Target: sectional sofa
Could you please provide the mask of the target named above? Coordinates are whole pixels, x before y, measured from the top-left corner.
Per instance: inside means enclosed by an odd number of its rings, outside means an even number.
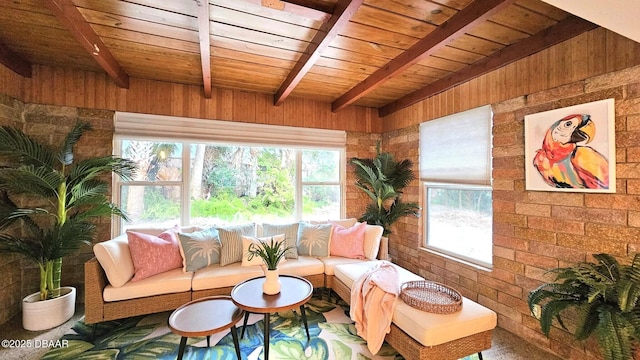
[[[182,268],[176,268],[134,282],[134,266],[127,235],[122,236],[94,245],[96,257],[85,263],[85,322],[89,324],[146,314],[172,310],[194,299],[214,295],[228,295],[237,283],[264,274],[260,266],[243,266],[242,262],[213,264],[193,271],[186,271]],[[407,360],[437,359],[444,360],[454,360],[491,348],[492,331],[497,324],[497,316],[495,312],[464,297],[462,311],[444,315],[425,312],[409,306],[399,299],[395,307],[390,332],[384,339]],[[316,256],[300,255],[295,259],[288,259],[279,265],[280,273],[301,276],[309,280],[315,288],[325,288],[333,291],[345,301],[349,303],[351,288],[356,280],[379,261],[388,259],[386,239],[382,237],[383,228],[379,226],[365,225],[362,258],[335,256]],[[400,276],[400,283],[425,279],[394,264]],[[357,224],[354,218],[334,222],[347,230]],[[156,236],[162,233],[163,229],[140,229],[136,231]],[[183,233],[196,233],[201,229],[191,228],[182,228]],[[260,236],[265,228],[257,224],[255,235]]]
[[[219,263],[204,267],[192,272],[185,272],[183,268],[175,268],[138,281],[133,281],[135,270],[127,234],[123,234],[107,241],[94,245],[95,257],[85,263],[85,322],[89,324],[140,315],[172,310],[194,299],[212,295],[228,295],[233,287],[239,282],[263,275],[261,266],[243,266],[242,261],[223,265]],[[339,256],[309,256],[301,255],[296,259],[288,259],[279,266],[280,273],[300,276],[306,278],[317,288],[330,288],[333,278],[335,265],[373,261],[379,258],[386,258],[388,254],[379,254],[381,240],[383,230],[381,226],[366,225],[364,233],[364,259],[350,258]],[[147,229],[135,229],[136,232],[157,236],[167,229],[149,228]],[[348,229],[356,223],[356,219],[344,219],[333,222]],[[184,233],[194,233],[202,229],[193,227],[179,229]],[[262,236],[262,224],[257,224],[254,235]]]

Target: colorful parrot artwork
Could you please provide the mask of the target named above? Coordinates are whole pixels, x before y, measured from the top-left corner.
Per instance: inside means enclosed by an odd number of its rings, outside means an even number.
[[[595,125],[588,114],[572,114],[557,121],[547,130],[542,143],[542,148],[537,150],[532,163],[547,184],[553,187],[558,188],[609,189],[609,166],[607,158],[591,147],[586,145],[594,139],[596,129]]]

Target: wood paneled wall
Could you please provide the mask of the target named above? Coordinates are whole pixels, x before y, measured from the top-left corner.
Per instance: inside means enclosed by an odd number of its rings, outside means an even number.
[[[32,103],[155,114],[278,125],[341,130],[374,133],[380,133],[382,129],[381,122],[375,109],[353,106],[336,113],[331,112],[331,104],[300,98],[289,98],[280,106],[273,106],[273,95],[261,94],[227,89],[213,88],[211,100],[203,97],[202,87],[141,79],[131,78],[129,89],[123,89],[116,86],[106,74],[93,72],[34,65],[32,79],[25,79],[23,99],[25,103]]]
[[[10,70],[6,67],[0,64],[0,94],[3,94],[15,99],[19,99],[22,100],[25,80],[26,79]]]
[[[482,76],[465,83],[383,118],[383,133],[404,128],[432,119],[456,113],[473,108],[556,87],[595,76],[619,70],[640,63],[640,46],[635,42],[603,28],[598,28]]]

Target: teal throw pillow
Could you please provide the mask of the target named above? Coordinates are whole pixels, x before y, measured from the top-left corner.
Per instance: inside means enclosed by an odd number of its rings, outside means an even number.
[[[270,237],[275,236],[280,234],[284,234],[286,243],[287,246],[291,246],[290,250],[286,253],[285,258],[292,259],[298,259],[297,243],[298,231],[299,227],[299,223],[293,223],[291,224],[262,224],[263,232],[262,236],[266,237]]]
[[[210,228],[201,231],[189,233],[178,233],[180,251],[183,261],[183,270],[186,272],[193,272],[197,270],[220,262],[220,258],[221,246],[218,231],[214,228]]]
[[[299,223],[298,236],[298,245],[297,243],[298,254],[319,257],[328,257],[330,254],[329,249],[332,230],[332,224],[311,224],[303,222]]]

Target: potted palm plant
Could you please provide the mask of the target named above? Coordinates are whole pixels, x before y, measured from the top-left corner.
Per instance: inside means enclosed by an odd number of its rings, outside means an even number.
[[[564,330],[572,332],[576,339],[581,340],[594,336],[598,343],[601,353],[606,360],[614,360],[631,359],[640,334],[640,309],[637,304],[640,294],[640,255],[636,255],[630,265],[620,263],[613,257],[607,254],[594,254],[597,263],[584,262],[568,268],[559,268],[551,271],[557,274],[554,282],[546,283],[531,292],[528,297],[528,305],[533,314],[539,313],[538,317],[543,333],[548,337],[554,318]],[[570,331],[561,317],[568,315],[576,320]],[[569,309],[573,310],[569,314],[565,313]],[[539,305],[539,311],[534,311]]]
[[[376,148],[377,153],[376,157],[371,159],[351,158],[350,163],[353,167],[356,178],[355,186],[365,192],[371,200],[367,206],[364,213],[359,217],[359,221],[365,221],[369,224],[382,226],[384,230],[382,246],[387,243],[392,224],[404,216],[419,216],[420,207],[414,202],[403,202],[400,197],[403,189],[409,185],[415,178],[412,168],[413,164],[408,158],[397,162],[389,152],[380,152],[380,142]],[[387,253],[382,248],[380,253]]]
[[[250,261],[257,255],[262,261],[265,267],[265,281],[263,285],[263,291],[265,294],[272,295],[279,293],[281,286],[279,279],[279,275],[277,266],[281,260],[285,258],[286,253],[293,247],[291,246],[287,246],[284,237],[280,240],[276,240],[272,236],[269,241],[262,240],[258,239],[257,243],[251,243],[248,248],[248,260]]]
[[[81,161],[74,161],[74,146],[86,131],[93,129],[89,123],[79,121],[72,128],[59,148],[55,149],[40,143],[19,130],[6,126],[0,127],[0,220],[0,253],[15,253],[20,254],[36,263],[40,270],[40,291],[23,298],[23,326],[28,330],[43,330],[57,326],[68,320],[75,312],[75,287],[61,288],[61,271],[63,258],[76,252],[82,244],[90,245],[95,235],[96,225],[92,222],[93,218],[113,215],[125,217],[122,211],[107,199],[109,185],[99,177],[112,173],[129,179],[135,170],[135,164],[128,160],[111,156],[89,158]],[[60,306],[56,311],[53,306]]]

